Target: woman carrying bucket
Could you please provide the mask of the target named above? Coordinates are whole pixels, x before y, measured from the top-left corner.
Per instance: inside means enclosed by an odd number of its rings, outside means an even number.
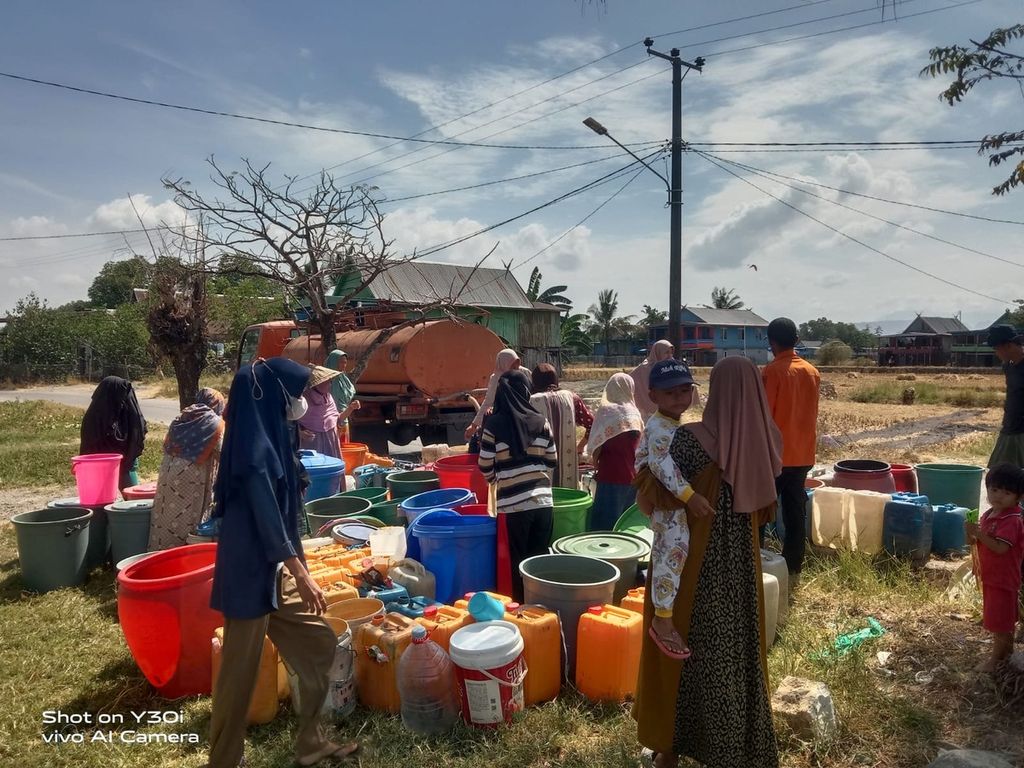
[[[710,392],[701,421],[678,428],[669,452],[695,491],[715,504],[713,515],[688,514],[690,545],[673,610],[674,625],[693,653],[687,661],[674,660],[661,653],[645,631],[633,716],[638,722],[638,739],[645,748],[645,761],[661,768],[675,767],[681,755],[708,766],[743,766],[747,768],[778,768],[778,757],[767,686],[767,665],[758,535],[759,526],[771,519],[776,505],[775,478],[781,469],[781,436],[771,417],[758,369],[748,358],[738,356],[721,359],[712,370]],[[644,604],[645,630],[654,616],[649,584]],[[639,492],[638,501],[643,509],[653,508],[653,500]]]
[[[186,408],[171,422],[164,443],[164,456],[161,464],[157,489],[152,508],[148,552],[184,545],[188,534],[208,516],[212,502],[213,481],[216,475],[224,428],[222,416],[225,405],[224,396],[215,389],[205,388],[198,393],[196,403]]]
[[[513,370],[501,375],[497,384],[493,413],[484,420],[478,466],[486,479],[494,487],[498,514],[505,514],[514,599],[521,602],[523,598],[523,583],[519,563],[530,556],[547,553],[553,525],[553,501],[551,489],[550,471],[556,464],[555,444],[546,420],[530,403],[530,380],[523,371]]]
[[[635,474],[635,456],[643,424],[640,413],[634,402],[634,382],[627,373],[615,373],[606,385],[601,405],[596,414],[586,450],[596,467],[597,488],[591,514],[590,529],[596,531],[611,531],[619,517],[635,500],[635,490],[632,484]]]
[[[81,427],[80,454],[116,453],[122,456],[118,486],[120,490],[138,484],[139,480],[136,472],[138,459],[143,451],[147,426],[133,388],[130,382],[120,377],[108,376],[102,380],[93,393],[91,402],[84,415]]]
[[[335,656],[336,636],[322,617],[327,602],[306,568],[300,539],[301,489],[295,422],[306,409],[301,395],[310,377],[310,369],[281,357],[242,367],[232,382],[215,496],[214,516],[221,519],[210,607],[225,614],[225,629],[221,668],[214,691],[210,728],[209,768],[235,768],[243,758],[247,710],[253,692],[265,636],[269,636],[298,682],[296,761],[305,767],[332,757],[344,757],[357,749],[357,742],[341,745],[329,741],[319,714],[328,691],[329,675]]]

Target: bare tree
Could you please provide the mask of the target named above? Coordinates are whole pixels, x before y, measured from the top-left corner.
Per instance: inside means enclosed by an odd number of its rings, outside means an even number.
[[[417,254],[397,255],[392,250],[393,241],[385,237],[377,187],[362,186],[342,187],[324,170],[313,187],[307,190],[297,189],[297,177],[285,176],[285,185],[276,187],[268,178],[269,165],[257,167],[245,159],[242,172],[225,172],[211,157],[212,181],[224,199],[206,197],[182,179],[163,179],[164,186],[175,194],[176,202],[185,210],[204,219],[203,240],[220,257],[243,257],[255,266],[252,276],[280,282],[286,293],[303,301],[308,308],[311,331],[318,332],[325,352],[335,349],[337,328],[349,311],[349,303],[388,270],[416,259]],[[357,379],[375,349],[400,329],[424,321],[432,312],[454,317],[453,309],[469,279],[460,286],[453,285],[447,295],[424,297],[407,320],[380,330],[376,339],[361,360],[353,361],[352,376]]]

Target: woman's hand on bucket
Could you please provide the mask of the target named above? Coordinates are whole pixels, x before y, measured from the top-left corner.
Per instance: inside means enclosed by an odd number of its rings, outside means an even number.
[[[297,556],[285,561],[285,565],[296,581],[297,590],[306,610],[311,613],[318,615],[323,614],[327,607],[326,600],[320,588],[309,574],[301,560]]]

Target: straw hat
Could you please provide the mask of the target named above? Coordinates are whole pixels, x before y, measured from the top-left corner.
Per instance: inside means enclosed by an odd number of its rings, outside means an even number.
[[[309,364],[311,374],[306,388],[313,388],[333,379],[341,374],[339,371],[333,370],[319,365]]]

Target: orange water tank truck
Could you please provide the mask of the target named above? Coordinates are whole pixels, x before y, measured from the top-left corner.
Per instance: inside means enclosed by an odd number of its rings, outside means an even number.
[[[404,446],[418,438],[426,445],[436,443],[461,444],[465,442],[464,431],[474,416],[485,391],[498,352],[505,346],[501,339],[486,327],[468,321],[434,320],[399,329],[373,351],[365,368],[356,382],[356,395],[362,407],[351,416],[351,440],[368,444],[375,453],[387,454],[387,441]],[[322,363],[326,355],[318,335],[302,335],[289,340],[280,354],[302,363]],[[337,347],[346,351],[353,362],[362,359],[383,332],[377,328],[338,332]]]

